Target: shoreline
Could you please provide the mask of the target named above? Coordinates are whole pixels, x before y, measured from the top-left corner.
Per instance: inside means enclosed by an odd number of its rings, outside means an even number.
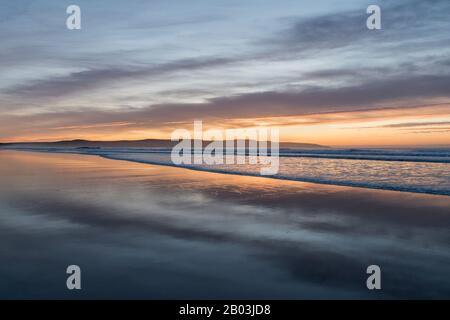
[[[449,260],[450,197],[328,185],[249,176],[227,175],[183,169],[178,167],[153,165],[66,153],[20,152],[11,150],[0,154],[0,230],[7,240],[8,248],[21,248],[1,251],[0,258],[10,264],[0,270],[0,276],[7,280],[8,291],[0,291],[0,296],[32,298],[65,297],[70,294],[61,284],[59,275],[70,263],[80,265],[86,273],[93,276],[82,292],[83,297],[116,298],[236,298],[249,299],[368,298],[371,294],[365,286],[366,268],[372,264],[380,265],[386,277],[380,298],[448,297],[450,293]],[[29,275],[37,273],[50,275],[42,279]],[[434,287],[433,292],[424,291],[423,287]]]
[[[356,188],[371,190],[376,190],[396,192],[416,194],[439,196],[450,197],[450,190],[447,192],[438,192],[415,190],[408,188],[399,188],[380,186],[369,186],[356,183],[332,181],[333,182],[303,178],[305,179],[280,176],[264,176],[259,174],[235,172],[217,169],[217,170],[206,168],[191,166],[185,166],[175,165],[168,163],[163,163],[147,161],[135,159],[128,159],[100,154],[71,151],[47,151],[32,149],[4,149],[0,148],[0,151],[13,151],[28,152],[48,154],[67,154],[87,156],[94,156],[110,160],[119,161],[123,161],[148,165],[168,167],[188,170],[202,172],[249,177],[257,177],[267,179],[305,183],[320,185],[341,187]],[[357,159],[344,159],[347,160],[359,160]]]

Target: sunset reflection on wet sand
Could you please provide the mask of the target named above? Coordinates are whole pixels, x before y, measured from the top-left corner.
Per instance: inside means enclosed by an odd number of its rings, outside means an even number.
[[[105,159],[95,156],[0,151],[0,228],[3,238],[0,248],[0,298],[9,298],[256,298],[391,298],[450,297],[450,246],[450,197],[334,186],[205,172]],[[67,291],[65,268],[71,264],[80,265],[83,276],[83,291]],[[383,277],[381,291],[369,291],[366,287],[366,267],[371,264],[380,265]]]

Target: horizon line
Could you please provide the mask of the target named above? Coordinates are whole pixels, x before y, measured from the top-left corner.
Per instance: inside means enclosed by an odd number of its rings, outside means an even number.
[[[349,148],[358,147],[375,148],[408,147],[421,147],[428,148],[433,147],[437,148],[441,147],[446,148],[450,148],[450,144],[391,144],[369,145],[365,144],[357,145],[325,145],[317,143],[307,142],[280,141],[279,144],[301,144],[314,145],[322,147],[337,148]],[[125,142],[138,142],[151,140],[156,141],[161,141],[176,142],[176,140],[172,141],[171,139],[146,138],[142,139],[131,140],[127,139],[115,140],[100,140],[78,139],[49,140],[41,141],[26,141],[4,142],[0,142],[0,145],[23,144],[53,143],[70,142]],[[224,141],[229,141],[227,140],[202,140],[203,142]],[[245,141],[254,140],[252,139],[245,139]],[[268,142],[272,142],[271,140],[267,140]],[[193,140],[199,140],[197,139],[190,139]],[[255,141],[261,141],[260,139]]]

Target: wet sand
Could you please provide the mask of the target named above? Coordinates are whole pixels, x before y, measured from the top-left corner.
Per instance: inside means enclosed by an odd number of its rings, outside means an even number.
[[[183,169],[104,159],[96,156],[0,151],[0,230],[2,237],[0,248],[0,298],[225,298],[287,298],[291,299],[320,298],[450,298],[450,197],[334,186],[194,171]],[[369,291],[366,287],[366,267],[373,263],[382,268],[382,291]],[[76,264],[82,268],[82,291],[66,290],[66,266]]]

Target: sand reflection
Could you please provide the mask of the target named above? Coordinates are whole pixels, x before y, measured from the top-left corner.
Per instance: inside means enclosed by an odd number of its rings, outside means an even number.
[[[104,159],[96,156],[89,156],[0,151],[0,229],[5,239],[0,247],[0,258],[5,262],[0,268],[0,276],[7,285],[0,288],[0,296],[4,298],[22,297],[183,298],[329,298],[450,297],[449,253],[450,197],[320,185],[261,178],[218,174]],[[84,270],[85,291],[75,294],[64,289],[65,278],[64,267],[71,263],[79,264]],[[384,277],[382,292],[368,292],[365,286],[365,267],[373,263],[382,266]]]

